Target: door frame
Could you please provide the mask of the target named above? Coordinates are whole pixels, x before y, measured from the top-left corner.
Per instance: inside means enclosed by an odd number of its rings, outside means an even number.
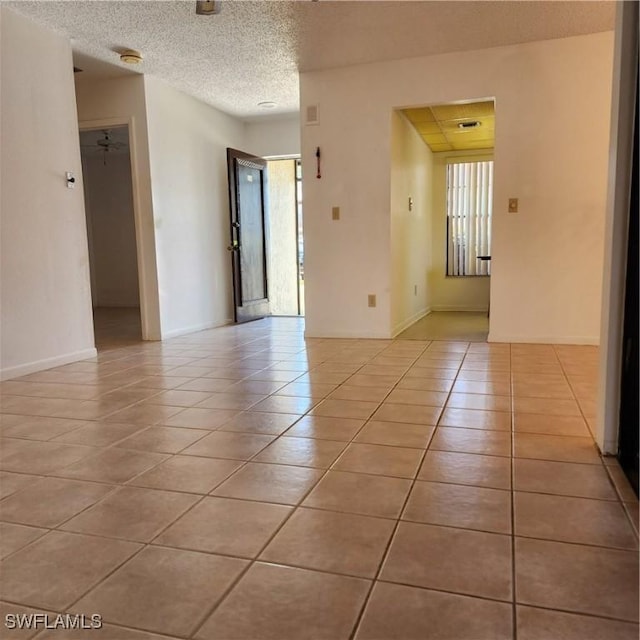
[[[635,116],[638,66],[638,2],[622,2],[617,7],[614,54],[608,189],[606,212],[601,316],[599,390],[595,439],[602,454],[616,455],[618,450],[621,388],[623,325],[628,233],[633,145],[633,132]]]
[[[155,269],[147,268],[147,264],[155,265],[155,253],[153,249],[155,242],[153,234],[146,238],[145,226],[143,219],[140,178],[137,171],[138,158],[136,122],[134,116],[79,121],[79,132],[128,126],[128,130],[134,221],[136,246],[140,311],[142,340],[161,340],[160,336],[155,328],[160,327],[160,320],[159,309],[156,303],[157,297],[157,281]]]

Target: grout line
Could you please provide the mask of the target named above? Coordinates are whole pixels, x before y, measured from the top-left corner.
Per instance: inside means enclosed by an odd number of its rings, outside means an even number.
[[[602,460],[605,472],[609,481],[613,486],[614,491],[632,529],[637,540],[640,536],[638,527],[638,523],[634,521],[633,517],[629,510],[626,508],[625,504],[631,501],[625,501],[610,469],[610,465],[606,465]]]
[[[588,420],[583,410],[582,405],[575,395],[573,387],[570,377],[567,374],[563,362],[558,355],[557,347],[553,345],[553,350],[556,357],[560,365],[561,370],[564,377],[571,390],[574,401],[578,407],[581,416],[585,423],[593,441],[595,444],[596,439]]]
[[[304,495],[296,504],[289,514],[263,546],[260,550],[256,557],[237,578],[223,595],[207,613],[201,620],[200,624],[196,627],[190,637],[195,636],[215,611],[225,600],[242,578],[251,568],[269,545],[298,510],[309,495],[321,482],[344,453],[345,450],[367,423],[368,419],[357,432],[353,434],[351,440],[347,442],[343,451],[308,490]],[[354,375],[366,365],[362,365],[353,375]],[[377,405],[380,406],[382,402]]]
[[[436,424],[430,436],[426,447],[422,455],[399,513],[395,524],[384,551],[372,582],[363,602],[351,632],[349,639],[353,640],[358,632],[363,619],[374,588],[380,577],[383,567],[389,556],[392,545],[396,538],[403,514],[410,498],[427,455],[427,453],[435,435],[438,425]],[[438,420],[438,424],[441,419],[444,409],[439,413]],[[429,344],[421,353],[422,354],[429,349]],[[450,390],[447,395],[447,402],[452,392]],[[458,373],[461,365],[458,366]],[[466,346],[468,351],[469,345]]]
[[[515,533],[516,529],[515,514],[515,460],[516,456],[515,445],[515,405],[513,372],[510,381],[510,387],[512,403],[511,418],[511,447],[510,470],[511,496],[510,506],[511,544],[511,570],[512,592],[512,628],[513,640],[517,640],[518,635],[517,612],[517,580],[516,557],[516,540]],[[513,367],[513,353],[510,344],[509,348],[511,369]]]
[[[605,620],[628,623],[637,626],[638,621],[599,614],[562,608],[554,608],[538,604],[520,602],[516,605],[553,612],[559,612],[601,620]],[[382,583],[402,586],[423,591],[432,591],[485,601],[507,604],[511,601],[472,594],[431,587],[425,587],[418,585],[399,581],[385,580],[377,580]],[[321,574],[352,578],[363,580],[370,580],[361,576],[342,574],[294,565],[285,565],[278,563],[258,561],[262,564],[294,568]],[[1,602],[21,607],[33,608],[40,605],[27,604],[5,598]],[[141,630],[150,633],[156,633],[140,627],[130,627],[113,622],[105,621],[106,624],[127,629]],[[70,607],[59,609],[48,607],[42,609],[55,613],[64,613],[69,611]],[[224,557],[247,561],[247,557],[224,555]],[[166,637],[186,638],[190,636],[179,635]],[[165,548],[172,549],[170,546]]]
[[[260,552],[260,553],[250,564],[246,569],[236,580],[234,584],[228,590],[218,601],[214,606],[212,610],[203,618],[202,625],[206,621],[213,611],[223,602],[227,595],[231,592],[235,585],[254,563],[258,561],[257,559],[259,556],[270,542],[279,532],[290,517],[292,517],[294,513],[303,508],[314,508],[312,507],[303,507],[302,504],[306,498],[322,480],[327,474],[331,470],[332,470],[337,461],[343,456],[346,450],[355,439],[358,435],[366,426],[371,420],[373,416],[369,416],[357,432],[353,434],[351,440],[345,442],[343,441],[339,441],[344,443],[343,451],[336,459],[328,469],[325,469],[321,476],[310,487],[302,498],[291,510],[289,515],[281,524],[281,525],[267,542]],[[358,626],[360,620],[363,614],[365,609],[372,590],[375,583],[382,569],[382,567],[387,556],[392,543],[395,537],[397,529],[401,521],[402,513],[411,495],[411,493],[416,482],[418,482],[418,475],[423,464],[428,450],[430,450],[433,442],[433,439],[438,428],[444,425],[439,425],[442,418],[442,414],[444,410],[444,407],[440,407],[438,422],[437,426],[433,428],[427,447],[423,449],[423,454],[422,454],[420,463],[417,467],[417,470],[413,477],[411,484],[411,487],[405,498],[402,510],[400,514],[396,519],[396,525],[393,533],[388,542],[387,547],[384,553],[377,572],[376,577],[372,583],[371,587],[367,596],[364,602],[361,610],[360,615],[352,632],[355,633]],[[222,480],[211,489],[209,493],[205,495],[199,494],[192,494],[188,492],[183,492],[192,495],[196,495],[201,496],[189,509],[180,515],[162,530],[165,530],[187,514],[195,505],[200,503],[203,499],[207,497],[218,487],[232,477],[248,464],[249,462],[254,461],[254,458],[260,454],[266,447],[271,445],[265,445],[265,447],[252,456],[249,460],[243,461],[242,460],[243,464],[235,471],[226,478]],[[383,367],[388,366],[392,366],[392,364],[378,364],[371,361],[374,360],[382,354],[387,350],[393,347],[394,341],[384,341],[384,346],[376,351],[375,354],[369,356],[369,359],[363,364],[355,372],[351,374],[344,380],[336,386],[334,390],[339,388],[344,385],[348,385],[348,381],[352,375],[356,375],[357,371],[368,365],[380,366]],[[377,403],[378,408],[384,403],[393,389],[397,388],[397,387],[401,380],[405,379],[408,371],[412,368],[416,366],[416,362],[429,350],[429,348],[433,343],[433,341],[428,341],[426,345],[423,346],[418,355],[414,355],[417,351],[414,352],[413,364],[408,366],[404,373],[396,382],[391,389],[387,394],[383,400]],[[464,361],[467,356],[471,353],[470,350],[471,346],[468,342],[467,344],[462,361],[457,365],[456,374],[453,381],[451,381],[451,385],[449,390],[447,394],[447,401],[451,395],[454,386],[457,379],[460,374],[464,370]],[[336,352],[334,351],[329,353],[328,359],[320,360],[313,366],[310,365],[309,371],[303,372],[291,382],[284,383],[283,386],[290,384],[295,381],[304,376],[308,376],[311,371],[323,364],[328,362],[332,362],[331,357],[336,357]],[[152,467],[141,472],[136,476],[130,480],[128,480],[126,484],[123,483],[115,486],[114,491],[120,486],[127,486],[132,480],[162,464],[178,454],[183,451],[194,443],[189,444],[183,449],[171,455],[158,463]],[[178,338],[170,342],[172,346],[174,343],[176,346],[175,348],[178,350],[181,344],[185,344],[185,350],[192,349],[194,352],[200,343],[188,341],[183,338],[182,342]],[[515,435],[513,422],[514,408],[512,403],[510,415],[511,415],[511,438],[512,454],[516,452],[513,451],[514,443],[514,439]],[[259,357],[258,354],[264,351],[268,351],[269,347],[268,344],[264,346],[264,349],[254,352],[244,356],[238,361],[244,360],[248,360],[254,357]],[[172,389],[160,389],[155,393],[148,397],[136,402],[128,406],[132,406],[146,402],[150,398],[155,397],[160,394],[166,391]],[[166,371],[170,371],[175,368],[179,368],[185,366],[197,366],[196,362],[211,357],[211,355],[208,355],[203,358],[199,358],[193,361],[188,365],[186,364],[176,365],[176,367],[170,368]],[[286,429],[275,437],[272,441],[273,443],[277,440],[282,437],[292,437],[286,435],[289,430],[293,428],[298,421],[297,421]],[[511,458],[512,475],[511,480],[511,486],[510,490],[512,498],[512,504],[515,493],[515,490],[513,482],[513,466],[514,456],[512,455]],[[248,342],[244,342],[245,345],[255,343],[258,347],[257,343],[263,342],[268,338],[264,337],[255,337],[252,341],[251,338]],[[292,353],[291,357],[286,360],[275,360],[269,365],[262,370],[263,372],[271,368],[275,363],[280,362],[285,362],[288,360],[295,360]],[[328,345],[331,344],[331,341],[325,340],[316,341],[309,343],[314,346]],[[512,510],[511,514],[512,522],[512,532],[511,534],[512,540],[515,540],[515,530],[513,527],[513,521],[514,517],[513,504],[512,505]],[[302,465],[292,465],[289,463],[278,463],[268,462],[264,464],[283,464],[287,466],[293,466],[301,468],[310,468]],[[143,429],[149,428],[151,426],[163,426],[157,423],[151,425],[140,425],[140,429],[134,433],[139,433]],[[517,599],[515,593],[515,578],[513,581],[513,592],[514,612],[515,610],[515,603]],[[94,422],[99,423],[104,417],[100,418],[94,419],[93,420],[79,419],[77,420],[82,420],[85,422]],[[267,397],[272,397],[277,396],[277,392],[283,388],[279,387],[278,389],[267,395]],[[221,430],[225,423],[214,429],[205,429],[211,433],[215,431]],[[118,443],[113,443],[105,447],[100,447],[100,449],[105,450],[109,448],[113,448]],[[513,359],[513,356],[511,346],[510,344],[509,346],[510,363]],[[104,581],[108,577],[105,577],[99,582],[88,590],[95,588]],[[26,474],[29,475],[34,475],[37,477],[49,477],[53,474],[47,474],[43,476],[39,476],[38,474]],[[295,353],[301,354],[305,352],[305,347],[301,347],[299,351]],[[159,355],[156,357],[160,360],[162,360],[161,349],[160,351],[156,350]],[[139,357],[143,357],[143,355],[147,350],[142,349],[138,352],[142,355]],[[140,551],[145,548],[151,545],[153,543],[151,542],[145,544]],[[30,485],[28,483],[27,486],[22,489],[17,489],[19,490],[12,495],[19,493]],[[621,503],[621,497],[617,490],[614,483],[614,486],[616,489],[618,499]],[[124,386],[123,388],[136,384],[135,381]],[[116,371],[111,374],[107,375],[116,375],[122,372],[120,371]],[[135,368],[137,366],[145,366],[143,362],[139,365],[134,365],[131,369]],[[340,470],[341,472],[346,473],[357,473],[359,472],[344,471]],[[375,445],[378,446],[384,446],[393,447],[398,445]],[[93,507],[98,503],[94,503],[94,505],[91,505],[85,509],[85,510]],[[435,367],[434,371],[442,370],[442,368]],[[73,480],[84,481],[80,479],[68,478],[69,480]],[[135,554],[124,562],[127,562],[134,557],[137,553]],[[310,570],[314,570],[307,567],[301,567],[299,568]],[[165,372],[156,375],[162,376],[166,376]],[[76,464],[80,461],[77,461],[67,466],[71,466]],[[208,434],[205,434],[199,439],[206,438]],[[443,351],[443,354],[449,353],[450,354],[454,352]],[[510,376],[511,381],[510,383],[512,387],[513,381],[512,376]],[[112,495],[113,491],[108,493],[105,497]],[[68,444],[57,441],[53,441],[59,444]],[[513,570],[515,573],[515,562],[514,560],[513,565]],[[442,360],[445,364],[448,362],[446,358]],[[567,379],[567,377],[562,366],[562,362],[560,361],[563,369],[563,373]],[[86,460],[92,458],[90,456],[81,460]],[[99,481],[89,480],[89,482],[95,482],[99,483]],[[136,434],[130,434],[129,436],[125,436],[123,440],[132,435]],[[282,335],[287,335],[287,332],[282,332]],[[418,588],[422,588],[415,585],[409,585]],[[436,526],[449,526],[447,525],[433,525]],[[438,358],[433,358],[437,361],[441,359]],[[513,388],[510,390],[512,391],[511,396],[513,396]],[[186,409],[185,407],[181,407],[180,410]],[[125,355],[120,359],[126,359]],[[227,393],[227,390],[225,390],[221,393]],[[215,392],[209,392],[213,395],[215,395]],[[427,370],[431,368],[428,367],[423,369]],[[139,453],[143,453],[144,452],[135,450]],[[213,342],[211,345],[211,349],[213,349]],[[224,365],[220,363],[220,367],[223,367]],[[452,367],[445,367],[445,369],[449,369]],[[11,472],[19,474],[22,472]],[[107,539],[113,540],[113,538],[109,538],[105,537]],[[55,383],[58,384],[68,384],[66,383]],[[379,477],[389,477],[387,476],[376,476]],[[580,543],[569,543],[572,544],[582,544]],[[322,573],[333,573],[331,572],[321,572]],[[514,633],[516,632],[515,625],[514,627]],[[318,402],[322,402],[325,398],[324,398]],[[72,518],[74,517],[80,514],[75,514]],[[225,555],[223,554],[213,554],[216,555]],[[122,371],[125,371],[129,369],[123,369]],[[584,464],[582,463],[573,463],[576,464]],[[346,575],[344,574],[335,574],[338,575]],[[192,378],[196,380],[200,378]],[[83,400],[79,400],[80,402],[84,402]],[[209,456],[201,456],[207,458]],[[265,502],[259,500],[257,502]],[[119,565],[117,569],[123,565]],[[365,341],[366,344],[370,341]],[[117,361],[117,359],[112,361],[110,362]],[[477,454],[480,455],[487,455],[485,454]],[[85,535],[92,535],[90,534],[82,534]],[[588,546],[595,546],[593,545],[585,545]],[[601,616],[593,616],[596,617],[603,617]],[[181,357],[177,355],[174,357]],[[332,510],[327,509],[328,512]],[[205,552],[199,551],[202,553],[207,553]],[[126,348],[121,349],[124,351]],[[40,416],[43,417],[49,417],[47,416]],[[239,433],[245,433],[243,432],[236,432]],[[371,517],[377,517],[375,516],[368,516]],[[234,332],[234,336],[235,334],[238,332]],[[207,344],[206,342],[201,344]],[[169,356],[170,358],[175,356]],[[392,355],[387,357],[393,357]],[[248,376],[249,379],[252,376]],[[580,409],[582,413],[581,405]],[[266,413],[272,413],[271,411]],[[225,460],[229,460],[227,457]],[[160,490],[166,490],[165,488]],[[169,489],[168,491],[174,491]],[[161,533],[157,534],[161,536]],[[513,549],[513,543],[512,545],[512,551]],[[455,591],[450,593],[456,593]],[[480,599],[486,599],[485,597]],[[544,608],[543,606],[538,608]],[[193,633],[197,633],[197,629],[196,631]],[[150,377],[148,376],[142,376],[145,377]],[[415,405],[418,406],[423,406],[421,405]],[[74,419],[72,418],[66,418],[69,419]],[[455,483],[449,483],[452,484],[457,484]],[[498,533],[496,532],[490,532],[493,533]],[[100,363],[98,361],[97,365]],[[116,412],[120,410],[119,408]],[[300,419],[303,417],[301,415]],[[39,442],[35,441],[31,440],[34,442]],[[144,453],[149,453],[145,451]],[[87,594],[84,594],[82,597]],[[118,351],[117,349],[114,351]],[[530,375],[534,375],[533,373]],[[247,378],[243,379],[246,380]],[[362,578],[361,576],[358,577]],[[557,353],[556,356],[557,359]]]
[[[609,465],[605,464],[604,456],[600,454],[599,459],[608,480],[614,491],[619,503],[620,504],[632,530],[636,533],[636,537],[638,537],[638,527],[634,523],[630,514],[625,507],[623,497],[621,493],[610,469],[609,470]],[[584,421],[591,435],[592,439],[595,445],[595,437],[588,420],[584,414],[581,403],[576,399],[579,408]],[[570,379],[567,375],[561,360],[559,359],[564,374],[573,392],[573,387]],[[554,351],[557,356],[557,348],[554,346]]]

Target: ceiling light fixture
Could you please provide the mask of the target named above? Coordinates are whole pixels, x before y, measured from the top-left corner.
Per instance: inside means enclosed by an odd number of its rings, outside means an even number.
[[[143,59],[141,53],[137,51],[133,50],[125,50],[120,53],[120,59],[123,63],[130,64],[137,64],[141,63]]]
[[[221,10],[221,0],[196,0],[196,14],[201,15],[212,15],[219,14]]]
[[[457,127],[464,130],[469,129],[476,128],[482,125],[480,121],[465,121],[467,122],[462,122],[458,123]]]
[[[266,110],[270,110],[276,108],[277,104],[275,102],[271,101],[261,101],[263,102],[259,102],[257,106],[261,108]]]

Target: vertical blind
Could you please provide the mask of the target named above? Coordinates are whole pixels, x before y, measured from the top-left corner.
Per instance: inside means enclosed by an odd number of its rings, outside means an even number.
[[[451,163],[447,165],[447,275],[452,276],[490,275],[490,261],[479,260],[477,256],[491,256],[491,230],[493,171],[493,161]]]

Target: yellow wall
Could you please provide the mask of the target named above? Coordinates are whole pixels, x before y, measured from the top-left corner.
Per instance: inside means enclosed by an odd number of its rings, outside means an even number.
[[[432,292],[431,309],[437,311],[486,311],[489,303],[490,279],[486,277],[446,277],[446,270],[446,167],[448,159],[490,160],[493,156],[485,151],[462,151],[460,152],[446,152],[433,154],[433,163],[431,249],[433,258],[429,276],[430,287]]]
[[[428,278],[431,265],[431,219],[432,197],[431,193],[433,154],[403,114],[395,110],[392,114],[391,133],[391,188],[390,211],[391,255],[391,325],[394,336],[426,314],[429,310],[431,295]],[[413,202],[412,211],[408,208],[409,196]]]

